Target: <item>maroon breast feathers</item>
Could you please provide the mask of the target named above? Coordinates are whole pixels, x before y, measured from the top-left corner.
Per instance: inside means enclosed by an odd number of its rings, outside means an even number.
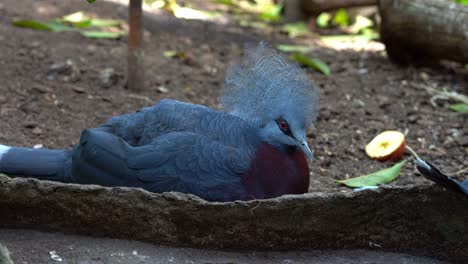
[[[301,194],[308,192],[309,180],[309,170],[306,158],[303,152],[297,149],[292,149],[286,152],[282,151],[267,143],[264,142],[259,145],[259,147],[249,169],[242,177],[242,182],[250,196],[257,199],[263,199],[275,197],[287,194]]]

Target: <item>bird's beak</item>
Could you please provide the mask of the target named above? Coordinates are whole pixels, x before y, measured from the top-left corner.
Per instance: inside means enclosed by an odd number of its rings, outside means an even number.
[[[308,145],[306,140],[303,140],[300,144],[300,146],[308,160],[312,160],[313,158],[313,154],[311,150]]]

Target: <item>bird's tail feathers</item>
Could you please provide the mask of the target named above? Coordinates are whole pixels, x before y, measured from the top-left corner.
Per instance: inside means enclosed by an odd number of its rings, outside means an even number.
[[[12,147],[4,145],[0,145],[0,172],[8,175],[22,177],[33,177],[45,180],[66,181],[65,177],[67,174],[67,165],[70,161],[70,151],[63,150],[40,149],[17,147]]]

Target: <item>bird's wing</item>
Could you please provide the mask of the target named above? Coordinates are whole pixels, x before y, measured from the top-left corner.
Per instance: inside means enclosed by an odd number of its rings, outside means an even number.
[[[212,200],[220,201],[238,199],[244,195],[244,190],[241,185],[241,174],[247,170],[253,155],[253,146],[245,146],[241,145],[237,147],[226,145],[219,141],[214,140],[206,136],[190,132],[173,132],[159,137],[155,141],[148,145],[131,149],[127,160],[128,166],[137,175],[138,179],[146,183],[144,187],[154,192],[175,191],[190,193]]]
[[[230,121],[230,119],[240,119],[227,114],[201,105],[186,103],[174,100],[164,99],[157,104],[151,107],[144,108],[135,113],[118,116],[112,118],[100,128],[121,138],[133,146],[140,146],[148,144],[161,135],[174,132],[193,132],[203,134],[207,136],[216,135],[216,131],[212,132],[213,128],[209,123],[213,120],[223,119],[222,122]]]

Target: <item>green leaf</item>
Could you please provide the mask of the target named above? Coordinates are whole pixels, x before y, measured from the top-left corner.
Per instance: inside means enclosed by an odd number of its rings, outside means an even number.
[[[70,23],[74,26],[79,28],[92,27],[113,27],[120,26],[125,21],[121,20],[104,19],[94,18],[87,16],[84,12],[80,11],[62,17],[62,21]]]
[[[58,21],[44,22],[33,20],[27,20],[19,19],[21,20],[17,20],[13,21],[13,25],[20,27],[28,28],[38,30],[46,30],[56,32],[70,31],[74,31],[77,30],[73,28]]]
[[[80,11],[73,13],[63,16],[62,19],[67,22],[72,23],[79,23],[81,22],[90,20],[90,17],[85,15],[83,11]]]
[[[172,58],[176,57],[179,58],[183,58],[185,57],[185,53],[181,51],[172,50],[168,50],[163,52],[163,56],[167,58]]]
[[[233,0],[215,0],[216,3],[225,5],[233,7],[235,7],[238,5],[236,4],[235,4]]]
[[[271,26],[267,23],[259,21],[258,21],[240,20],[239,23],[240,26],[244,27],[248,27],[262,30],[271,31]]]
[[[125,22],[122,20],[106,19],[102,19],[94,18],[90,20],[90,26],[95,27],[116,27],[121,25]]]
[[[468,0],[454,0],[455,2],[463,5],[468,5]]]
[[[45,22],[52,30],[54,32],[74,31],[76,31],[76,29],[72,27],[62,23],[59,21],[54,21],[50,22]]]
[[[286,32],[287,33],[289,37],[293,38],[297,37],[306,36],[310,34],[309,30],[306,24],[302,22],[297,22],[299,23],[292,23],[286,24],[282,27],[282,31]]]
[[[309,67],[328,76],[329,74],[330,76],[330,69],[328,65],[324,62],[319,59],[314,58],[310,58],[307,56],[303,54],[295,53],[290,56],[290,59],[299,63],[304,66]]]
[[[342,42],[363,41],[369,41],[373,39],[375,39],[379,37],[378,33],[374,32],[375,34],[371,33],[374,31],[363,34],[357,35],[341,35],[321,36],[320,38],[323,42],[327,43]]]
[[[345,27],[349,25],[349,20],[347,11],[345,9],[341,8],[336,12],[334,17],[333,20],[334,23],[339,26]]]
[[[321,28],[324,28],[329,26],[330,21],[332,17],[330,13],[326,12],[323,12],[317,17],[316,22],[317,26]]]
[[[356,34],[363,31],[364,30],[370,30],[370,28],[374,25],[373,21],[366,17],[359,15],[356,18],[354,23],[350,26],[349,31],[354,34]]]
[[[88,3],[93,3],[97,0],[87,0]]]
[[[52,28],[46,23],[38,21],[32,20],[24,20],[21,19],[13,21],[13,25],[20,27],[28,28],[38,30],[47,30],[52,31]]]
[[[85,21],[74,23],[72,23],[72,26],[78,28],[85,28],[91,26],[91,20],[85,20]]]
[[[406,160],[402,160],[391,167],[386,169],[381,170],[370,174],[353,178],[342,180],[337,181],[338,183],[343,184],[349,187],[377,186],[377,185],[389,183],[390,182],[397,178],[403,166],[406,162]]]
[[[266,4],[262,6],[262,9],[259,15],[259,18],[262,20],[269,22],[277,22],[281,21],[281,14],[282,6],[280,5],[270,4]]]
[[[125,34],[124,32],[114,32],[96,31],[80,31],[80,33],[84,36],[88,38],[100,38],[115,39],[119,38]]]
[[[200,10],[188,7],[183,7],[179,5],[174,1],[168,5],[171,7],[169,7],[172,11],[175,17],[183,19],[205,20],[211,20],[216,18],[217,17],[221,16],[221,13],[216,11],[208,11]]]
[[[306,45],[295,45],[283,44],[279,44],[275,46],[277,49],[283,52],[294,52],[303,53],[307,53],[313,50],[313,47]]]
[[[468,113],[468,104],[464,104],[462,103],[460,104],[453,104],[448,106],[449,109],[453,111],[465,113]]]

